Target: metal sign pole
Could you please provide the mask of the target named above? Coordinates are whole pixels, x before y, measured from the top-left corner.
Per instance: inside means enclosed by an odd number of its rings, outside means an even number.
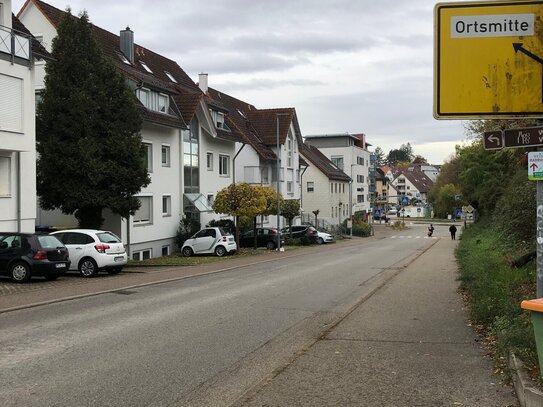
[[[537,208],[536,231],[536,256],[537,288],[537,298],[543,298],[543,181],[536,181],[537,186],[536,201]]]

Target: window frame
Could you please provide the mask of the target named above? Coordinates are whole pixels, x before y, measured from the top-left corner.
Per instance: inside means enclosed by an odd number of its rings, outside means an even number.
[[[8,198],[12,197],[12,161],[13,159],[11,155],[0,155],[0,198]]]
[[[225,154],[219,154],[219,176],[224,177],[229,177],[230,175],[230,156]]]
[[[306,186],[306,192],[311,193],[315,192],[315,182],[313,181],[307,181]],[[310,185],[311,183],[311,187]]]
[[[145,164],[148,172],[151,173],[153,172],[153,143],[149,141],[143,141],[142,143],[144,147],[145,151]]]
[[[137,196],[137,197],[142,205],[140,207],[133,216],[132,223],[136,226],[153,225],[153,195],[145,195],[143,196]],[[142,209],[143,204],[142,199],[149,200],[149,212],[148,216],[142,216],[140,220],[137,216]]]
[[[172,208],[171,201],[171,196],[170,194],[166,194],[162,196],[162,216],[165,217],[171,217]]]
[[[209,171],[213,171],[214,167],[214,156],[213,152],[207,152],[206,155],[206,162],[207,170]]]
[[[166,144],[162,144],[161,147],[161,159],[162,167],[171,167],[171,163],[170,156],[171,156],[170,151],[170,145]],[[166,150],[166,156],[165,158],[164,153]]]

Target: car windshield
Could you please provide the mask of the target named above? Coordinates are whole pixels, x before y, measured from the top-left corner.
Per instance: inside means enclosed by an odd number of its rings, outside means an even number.
[[[64,245],[57,237],[49,235],[38,235],[37,238],[41,246],[41,247],[46,249],[51,248],[64,247]]]
[[[110,232],[103,232],[101,233],[97,233],[97,236],[101,243],[121,243],[120,239],[117,236]]]

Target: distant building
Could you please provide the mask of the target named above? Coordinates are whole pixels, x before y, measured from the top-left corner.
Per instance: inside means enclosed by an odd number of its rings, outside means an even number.
[[[317,148],[341,170],[352,178],[353,195],[352,197],[353,213],[361,211],[369,212],[371,205],[372,193],[370,190],[371,183],[370,179],[370,152],[367,150],[370,144],[366,142],[366,136],[362,134],[339,133],[337,134],[329,134],[311,135],[305,136],[306,143]]]
[[[408,197],[410,203],[415,202],[427,203],[428,193],[434,183],[421,169],[419,165],[414,164],[406,166],[392,168],[392,171],[394,178],[391,184],[396,190],[399,197],[397,202],[400,203],[400,198],[404,196]]]

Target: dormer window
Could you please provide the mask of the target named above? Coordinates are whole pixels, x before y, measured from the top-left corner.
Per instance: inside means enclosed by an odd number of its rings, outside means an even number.
[[[145,62],[141,61],[140,62],[141,66],[149,73],[153,74],[153,71],[147,66]]]
[[[169,113],[169,95],[161,93],[144,88],[136,89],[136,96],[138,99],[147,109],[163,113]]]
[[[214,123],[215,123],[216,128],[225,130],[230,131],[228,127],[225,123],[225,116],[223,112],[216,111],[214,110],[210,110],[211,115]]]
[[[167,75],[166,76],[173,82],[175,83],[179,83],[178,82],[173,76],[170,72],[166,71],[163,72]]]

